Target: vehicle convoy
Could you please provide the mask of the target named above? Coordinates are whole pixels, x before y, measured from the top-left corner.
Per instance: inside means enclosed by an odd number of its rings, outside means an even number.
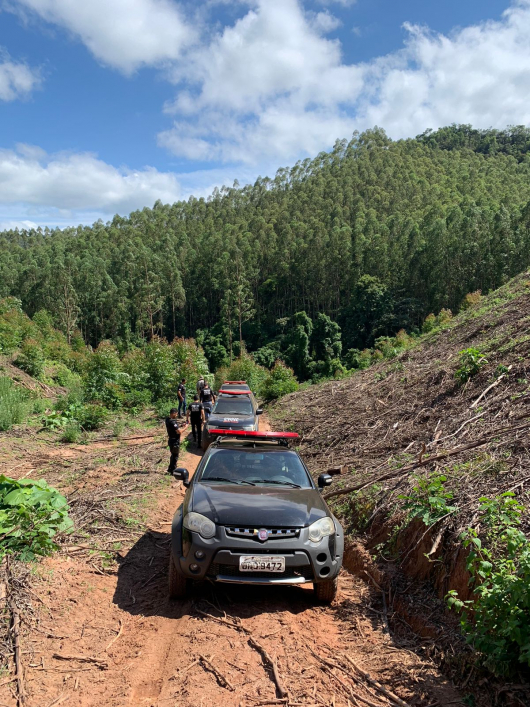
[[[220,390],[215,404],[203,428],[202,443],[202,449],[205,451],[214,439],[210,431],[214,429],[227,429],[247,431],[259,431],[259,417],[263,411],[259,406],[251,390],[229,390],[223,385]]]
[[[322,497],[321,491],[331,483],[332,477],[327,474],[318,476],[318,488],[297,452],[289,448],[289,442],[299,438],[296,433],[280,432],[236,431],[224,429],[211,429],[215,440],[204,455],[191,482],[187,470],[179,467],[173,474],[187,489],[183,504],[174,515],[169,570],[169,593],[172,598],[184,597],[191,580],[203,580],[241,584],[276,585],[296,585],[313,583],[316,599],[329,604],[336,596],[338,576],[342,563],[344,540],[343,530]]]

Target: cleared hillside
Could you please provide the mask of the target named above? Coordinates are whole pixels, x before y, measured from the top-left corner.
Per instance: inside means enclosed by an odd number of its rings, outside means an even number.
[[[444,328],[422,338],[414,348],[343,380],[332,381],[286,397],[271,411],[276,425],[302,433],[301,451],[313,474],[345,465],[327,497],[353,537],[361,538],[374,555],[382,557],[415,578],[432,580],[441,598],[454,589],[461,600],[476,599],[476,588],[493,582],[491,572],[510,555],[509,533],[530,533],[530,464],[529,449],[530,409],[530,276],[527,272],[449,322]],[[512,536],[520,543],[513,566],[505,571],[515,581],[524,577],[516,557],[526,558],[527,545],[524,536]],[[523,593],[512,608],[528,618],[528,585],[525,580]],[[469,551],[478,547],[476,562],[486,562],[483,577],[469,566]],[[508,672],[509,650],[495,655],[497,673]],[[516,661],[527,662],[527,652],[517,652]],[[494,636],[499,626],[487,629],[487,637]],[[510,600],[508,590],[498,604]],[[351,493],[339,493],[350,487]]]

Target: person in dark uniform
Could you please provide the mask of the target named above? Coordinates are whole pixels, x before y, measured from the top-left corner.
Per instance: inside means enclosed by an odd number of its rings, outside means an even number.
[[[185,385],[187,379],[183,378],[180,383],[177,390],[178,402],[178,416],[179,418],[186,414],[186,389]]]
[[[169,416],[165,420],[166,427],[168,435],[168,444],[171,454],[170,461],[167,473],[170,474],[176,469],[180,449],[181,435],[187,428],[189,425],[186,423],[183,427],[179,427],[179,423],[177,419],[178,413],[178,408],[171,408]]]
[[[209,384],[206,381],[205,385],[200,394],[200,400],[203,405],[204,409],[205,420],[208,420],[212,410],[213,405],[215,402],[215,396]]]
[[[201,446],[202,436],[202,425],[204,421],[204,408],[202,404],[199,400],[199,396],[195,393],[193,402],[188,406],[187,415],[187,424],[191,421],[191,425],[193,438],[199,447]]]

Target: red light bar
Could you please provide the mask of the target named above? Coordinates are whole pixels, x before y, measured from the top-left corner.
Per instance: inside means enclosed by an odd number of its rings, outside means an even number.
[[[213,435],[222,436],[247,437],[266,440],[269,439],[299,439],[298,433],[288,432],[262,431],[250,431],[223,429],[210,429],[208,434]]]
[[[220,389],[219,394],[234,395],[250,395],[251,391],[243,391],[225,390],[221,390]]]
[[[223,385],[226,384],[247,384],[246,381],[224,381]]]

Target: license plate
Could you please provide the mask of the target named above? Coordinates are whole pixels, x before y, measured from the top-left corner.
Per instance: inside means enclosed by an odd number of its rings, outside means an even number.
[[[239,562],[239,567],[240,571],[255,572],[267,572],[276,573],[285,571],[285,557],[281,556],[265,556],[261,555],[255,556],[249,555],[251,556],[241,556]]]

